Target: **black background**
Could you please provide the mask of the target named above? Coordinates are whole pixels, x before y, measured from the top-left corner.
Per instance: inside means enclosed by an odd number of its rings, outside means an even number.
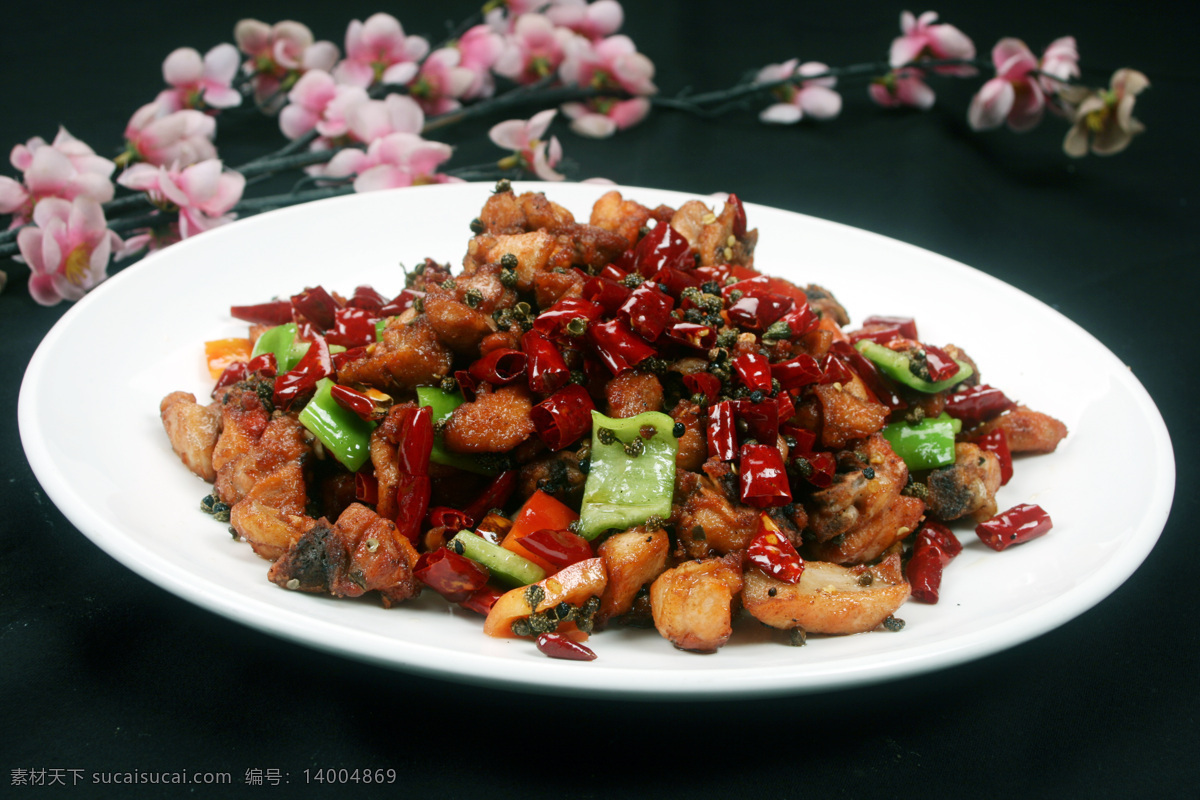
[[[1037,4],[944,2],[936,10],[971,36],[983,54],[1002,36],[1021,36],[1037,52],[1058,35],[1075,34],[1089,81],[1101,85],[1116,67],[1140,68],[1153,82],[1136,111],[1149,130],[1123,155],[1070,160],[1060,151],[1065,125],[1051,118],[1031,134],[970,132],[964,110],[979,81],[937,82],[938,103],[932,111],[887,113],[868,102],[863,84],[842,84],[846,107],[833,123],[767,128],[749,110],[708,121],[666,111],[610,141],[585,141],[556,126],[579,176],[695,192],[736,191],[744,198],[858,226],[942,253],[1016,285],[1085,327],[1126,363],[1154,397],[1170,429],[1178,462],[1177,496],[1162,539],[1135,575],[1098,606],[1049,634],[975,663],[868,688],[783,699],[685,704],[567,700],[465,687],[358,664],[259,634],[180,600],[117,564],[72,527],[42,493],[20,450],[15,410],[20,378],[36,344],[68,307],[40,308],[27,296],[25,266],[6,263],[10,284],[0,297],[1,438],[0,509],[0,796],[157,796],[161,791],[12,786],[13,769],[228,771],[238,784],[206,796],[261,796],[298,792],[305,768],[395,768],[408,796],[890,796],[1194,796],[1200,740],[1196,728],[1198,652],[1196,629],[1194,411],[1197,227],[1196,108],[1200,108],[1194,12],[1154,12],[1148,4],[1051,2]],[[433,40],[474,8],[470,3],[151,2],[67,3],[27,4],[5,27],[0,147],[54,133],[60,123],[105,155],[116,155],[128,116],[161,89],[160,64],[170,49],[230,41],[238,18],[298,19],[340,45],[347,21],[384,9]],[[746,71],[795,56],[839,65],[885,58],[903,3],[679,2],[627,3],[626,31],[656,63],[663,93],[724,87]],[[246,115],[219,122],[218,147],[230,165],[249,160],[257,142],[276,141],[273,123]],[[486,121],[455,131],[456,164],[494,158]],[[1124,453],[1078,477],[1117,493],[1138,460]],[[239,785],[250,768],[290,773],[289,787]],[[121,391],[120,359],[115,357],[111,386],[79,388],[82,407],[91,391]],[[316,794],[374,793],[360,787],[307,787]],[[1053,342],[1028,358],[1054,359]],[[130,332],[139,332],[136,308],[130,308]]]

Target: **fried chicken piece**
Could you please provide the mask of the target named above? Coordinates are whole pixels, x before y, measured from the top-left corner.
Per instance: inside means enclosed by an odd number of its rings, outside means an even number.
[[[809,284],[804,289],[810,308],[819,313],[821,317],[831,319],[840,326],[849,325],[850,319],[844,307],[838,302],[831,292],[816,284]]]
[[[194,394],[183,392],[171,392],[160,402],[160,417],[173,450],[193,473],[211,483],[217,477],[212,462],[213,454],[221,429],[221,412],[219,404],[198,405]]]
[[[820,415],[819,433],[821,445],[828,449],[843,448],[851,441],[865,438],[881,430],[886,423],[889,412],[886,406],[858,396],[837,384],[823,384],[812,388]]]
[[[998,429],[1004,432],[1011,453],[1049,453],[1054,451],[1059,443],[1068,433],[1065,424],[1046,414],[1019,405],[1000,416],[984,424],[975,434],[981,435]]]
[[[389,393],[405,393],[424,385],[435,385],[450,372],[454,354],[437,336],[426,315],[402,315],[389,322],[380,341],[368,347],[364,356],[342,365],[338,372],[338,383],[374,387]]]
[[[607,415],[613,418],[627,418],[649,411],[661,411],[663,403],[663,388],[658,378],[654,374],[626,371],[608,381],[605,387],[606,409]]]
[[[424,297],[423,304],[426,320],[440,342],[456,353],[473,358],[478,357],[480,344],[483,339],[496,331],[498,326],[490,315],[455,298],[455,291],[448,291],[440,287],[431,287]]]
[[[756,568],[745,572],[742,597],[745,609],[763,624],[784,630],[799,629],[809,633],[843,635],[873,630],[900,608],[910,595],[910,587],[903,577],[899,551],[892,553],[877,565],[850,568],[818,561],[808,561],[799,581],[792,585],[767,576]]]
[[[839,463],[858,464],[857,468],[837,474],[829,487],[813,492],[804,504],[808,513],[808,530],[818,542],[825,542],[839,535],[846,534],[878,514],[899,497],[908,480],[908,467],[880,434],[873,434],[855,450],[839,454]]]
[[[687,400],[680,400],[669,414],[676,422],[684,424],[684,433],[678,440],[678,447],[676,462],[678,468],[694,472],[700,470],[708,456],[708,449],[706,433],[706,415],[701,407]]]
[[[852,530],[823,543],[810,543],[804,549],[804,554],[812,559],[846,565],[867,563],[875,560],[892,546],[906,538],[918,527],[926,507],[920,499],[901,495],[895,498],[879,513],[855,526]]]
[[[726,643],[731,635],[734,606],[743,589],[743,583],[740,553],[726,557],[689,561],[662,573],[651,585],[650,598],[655,628],[679,649],[705,653],[714,652]]]
[[[700,201],[694,200],[686,203],[678,209],[672,217],[670,223],[690,244],[693,251],[699,255],[701,265],[707,266],[726,263],[753,266],[753,256],[758,236],[758,229],[750,230],[740,237],[734,235],[733,230],[736,208],[733,204],[725,202],[720,214],[716,214]]]
[[[995,495],[1001,484],[1000,460],[995,453],[983,450],[973,443],[961,442],[955,445],[955,464],[932,470],[925,481],[928,490],[925,502],[931,515],[943,521],[949,521],[972,515],[977,523],[993,517],[997,510]]]
[[[598,548],[599,555],[603,560],[608,577],[608,583],[601,598],[601,604],[597,614],[597,623],[602,625],[608,621],[630,612],[641,589],[665,571],[671,547],[668,535],[663,530],[647,530],[641,527],[635,527],[627,531],[609,536]]]
[[[745,548],[757,533],[759,521],[759,510],[731,500],[722,487],[710,476],[677,469],[675,497],[672,516],[678,541],[689,558],[702,558],[717,554],[725,554]]]
[[[487,234],[512,234],[573,224],[575,219],[569,210],[547,199],[542,192],[529,192],[518,195],[511,191],[493,193],[484,204],[478,219]]]
[[[284,554],[314,522],[304,514],[307,503],[307,491],[304,472],[299,462],[284,462],[264,478],[256,482],[243,499],[236,503],[230,510],[230,524],[237,533],[248,542],[256,554],[268,560],[275,560]]]
[[[536,303],[540,309],[546,309],[565,297],[580,297],[586,278],[578,271],[573,269],[564,271],[555,271],[539,273],[534,277],[534,294]]]
[[[517,493],[519,497],[528,498],[539,490],[551,495],[565,504],[577,507],[581,501],[586,478],[585,474],[580,468],[579,455],[569,450],[563,450],[534,460],[521,466],[518,475]]]
[[[631,249],[639,240],[641,230],[652,217],[652,210],[635,201],[624,199],[619,191],[613,190],[602,195],[594,204],[589,221],[591,225],[602,228],[623,237]]]
[[[482,383],[477,390],[476,399],[458,406],[448,420],[444,430],[444,442],[449,450],[462,453],[502,453],[510,451],[525,441],[535,430],[530,414],[532,403],[528,390],[517,383],[491,391]]]
[[[269,579],[281,587],[301,591],[332,594],[337,597],[357,597],[374,590],[378,590],[386,607],[418,594],[421,587],[411,572],[419,556],[408,539],[398,533],[394,523],[382,518],[362,504],[356,503],[346,509],[331,527],[325,518],[317,521],[278,559],[268,572]]]
[[[282,464],[290,462],[301,463],[311,452],[312,436],[295,417],[284,415],[269,417],[261,396],[251,383],[238,384],[228,393],[222,407],[222,431],[213,452],[213,466],[216,472],[215,491],[221,501],[232,507],[250,492],[254,485]]]

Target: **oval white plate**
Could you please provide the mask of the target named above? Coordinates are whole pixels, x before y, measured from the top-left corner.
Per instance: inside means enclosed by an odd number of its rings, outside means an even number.
[[[909,603],[899,613],[908,622],[902,632],[813,639],[800,649],[750,620],[740,621],[730,644],[713,656],[678,652],[652,630],[607,631],[591,639],[599,658],[589,663],[549,660],[526,641],[490,639],[481,633],[481,619],[430,596],[386,611],[373,602],[336,600],[281,590],[266,580],[267,564],[197,508],[209,487],[185,469],[171,451],[158,418],[158,401],[173,389],[205,397],[212,386],[203,364],[203,341],[244,334],[245,325],[228,317],[229,305],[259,302],[317,284],[346,293],[366,282],[389,296],[404,287],[400,262],[414,266],[427,256],[458,266],[490,183],[424,187],[334,199],[264,214],[179,243],[119,273],[72,308],[47,335],[28,367],[19,401],[20,431],[29,462],[49,496],[78,529],[127,567],[193,603],[264,631],[343,655],[448,679],[544,692],[650,698],[707,698],[805,692],[891,679],[961,663],[1033,638],[1084,612],[1117,588],[1143,561],[1165,525],[1173,494],[1174,464],[1168,433],[1153,402],[1126,366],[1081,328],[1021,291],[959,263],[878,235],[781,210],[747,204],[750,225],[759,229],[758,268],[832,290],[856,320],[875,313],[915,315],[924,339],[958,344],[980,364],[985,381],[1067,423],[1071,434],[1052,456],[1019,459],[1014,480],[999,493],[1001,509],[1022,502],[1040,503],[1055,519],[1050,535],[1003,553],[990,552],[964,527],[957,531],[967,547],[945,575],[938,606]],[[585,220],[595,198],[609,187],[555,184],[535,186]],[[687,194],[624,187],[623,194],[650,206],[685,202]],[[1095,475],[1096,464],[1133,462],[1140,468],[1122,471],[1122,492],[1113,493]]]

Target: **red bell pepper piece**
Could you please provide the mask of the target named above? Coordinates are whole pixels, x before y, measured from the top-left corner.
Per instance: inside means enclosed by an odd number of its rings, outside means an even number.
[[[945,410],[949,415],[969,424],[976,424],[990,420],[1016,405],[1014,401],[1010,399],[1000,390],[986,384],[980,384],[949,395],[946,400]]]
[[[757,567],[769,576],[784,583],[795,584],[800,580],[805,568],[804,562],[791,542],[783,534],[767,514],[763,513],[760,517],[760,530],[745,551],[745,561]]]
[[[737,454],[736,432],[733,402],[726,400],[711,406],[709,410],[707,428],[708,456],[717,458],[722,461],[732,461]]]
[[[553,658],[582,661],[591,661],[597,658],[596,653],[586,646],[562,634],[554,632],[547,632],[539,635],[536,641],[536,648],[543,654]]]
[[[274,384],[273,402],[278,409],[287,410],[296,399],[313,390],[319,380],[332,374],[333,368],[328,346],[324,338],[317,334],[300,362],[290,371],[277,377]]]
[[[618,311],[627,321],[631,329],[648,342],[653,342],[662,334],[671,320],[670,313],[674,304],[672,298],[661,291],[651,283],[644,283],[632,291],[630,295]]]
[[[771,364],[771,371],[772,377],[779,381],[781,386],[785,390],[798,389],[818,382],[822,376],[821,366],[813,356],[806,354],[802,354],[787,361]]]
[[[580,536],[569,531],[549,528],[543,528],[528,534],[520,539],[520,543],[526,550],[559,569],[564,568],[578,562],[594,557],[594,553],[589,542]]]
[[[335,325],[335,313],[339,306],[334,298],[321,286],[307,288],[302,292],[291,297],[291,301],[293,309],[315,325],[321,331],[331,330]]]
[[[275,326],[292,322],[292,304],[284,299],[265,303],[231,307],[230,314],[236,319],[258,325]]]
[[[742,446],[739,453],[739,472],[740,496],[743,503],[759,508],[786,505],[792,502],[792,495],[782,456],[778,448],[773,445],[763,444],[748,444]]]
[[[525,376],[528,358],[527,354],[519,350],[508,348],[498,348],[489,352],[470,365],[469,372],[477,381],[484,381],[497,386],[507,385]]]
[[[622,319],[615,319],[602,323],[592,323],[587,329],[587,339],[597,357],[609,370],[614,376],[636,366],[646,359],[656,355],[656,350],[636,335]]]
[[[576,384],[569,384],[556,392],[544,401],[533,407],[530,412],[530,418],[539,437],[553,451],[561,450],[577,441],[591,429],[592,423],[591,413],[595,406],[589,394],[583,387]]]
[[[1026,542],[1046,534],[1052,527],[1051,517],[1037,504],[1020,504],[1001,513],[991,519],[977,525],[976,533],[985,544],[995,550],[1001,551],[1012,545]]]
[[[570,381],[570,371],[560,350],[543,334],[536,330],[531,330],[522,335],[521,346],[527,357],[526,373],[530,390],[539,394],[550,394]]]
[[[467,557],[456,553],[444,546],[432,552],[421,554],[413,573],[416,578],[452,602],[463,602],[486,585],[490,575],[486,567]]]
[[[767,357],[758,353],[746,352],[736,357],[733,362],[734,368],[746,388],[753,392],[757,390],[766,393],[770,393],[772,389],[772,376],[771,365]]]
[[[1007,437],[1003,430],[996,429],[978,438],[975,442],[981,449],[995,453],[999,461],[1001,476],[1001,486],[1006,485],[1011,479],[1013,475],[1013,460],[1010,449],[1007,443]]]

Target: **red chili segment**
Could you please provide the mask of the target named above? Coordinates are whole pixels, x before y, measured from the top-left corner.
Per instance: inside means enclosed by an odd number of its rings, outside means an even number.
[[[770,362],[767,357],[758,353],[748,352],[736,357],[733,362],[734,367],[743,384],[752,392],[758,390],[769,394],[772,389],[772,374]]]
[[[1030,541],[1047,533],[1052,527],[1051,517],[1037,504],[1020,504],[1001,513],[991,519],[979,524],[976,528],[976,533],[985,544],[995,550],[1001,551],[1013,545]]]
[[[790,360],[772,364],[771,370],[772,377],[779,380],[781,387],[785,390],[796,389],[816,383],[821,379],[822,373],[820,365],[812,355],[802,354]]]
[[[536,639],[536,647],[542,653],[550,657],[568,660],[587,661],[595,660],[597,656],[590,648],[566,636],[556,633],[543,633]]]
[[[946,400],[945,411],[951,416],[970,424],[976,424],[990,420],[1016,405],[1014,401],[1010,399],[1000,390],[986,384],[980,384],[949,395]]]
[[[959,366],[945,350],[931,345],[923,345],[926,358],[926,366],[929,372],[931,381],[935,382],[951,378],[960,370]]]
[[[292,321],[292,304],[284,299],[260,304],[231,307],[230,312],[234,318],[254,324],[270,326],[274,326],[288,323]]]
[[[334,314],[334,324],[325,337],[329,343],[349,348],[369,345],[376,341],[376,322],[380,317],[377,311],[355,307],[337,308]]]
[[[674,304],[670,296],[662,292],[653,283],[644,283],[633,290],[627,300],[621,305],[619,312],[628,322],[631,329],[648,342],[656,340],[664,331],[671,320],[670,313]]]
[[[331,329],[335,326],[335,314],[339,306],[334,298],[321,286],[307,288],[302,292],[291,297],[292,308],[323,331]]]
[[[313,390],[319,380],[332,374],[333,368],[328,346],[324,338],[318,335],[314,338],[302,359],[291,371],[277,377],[274,384],[273,402],[278,409],[287,410],[295,400]]]
[[[736,429],[734,415],[733,402],[727,400],[716,404],[710,407],[707,426],[707,439],[709,456],[724,461],[731,461],[737,456]]]
[[[577,441],[591,429],[592,423],[591,413],[595,407],[591,397],[584,388],[576,384],[571,384],[559,390],[546,400],[533,407],[530,413],[530,418],[539,437],[553,451],[561,450]]]
[[[507,385],[524,376],[526,372],[528,357],[525,353],[518,350],[507,348],[498,348],[472,363],[469,369],[470,374],[478,381],[485,381],[497,386]]]
[[[981,449],[994,453],[999,461],[1001,476],[1001,486],[1006,485],[1011,479],[1014,473],[1013,460],[1007,441],[1007,437],[1003,430],[996,429],[978,438],[975,442]]]
[[[490,574],[486,567],[445,547],[441,547],[433,552],[421,554],[414,570],[415,577],[451,602],[463,602],[487,584]]]
[[[506,470],[495,477],[479,495],[479,496],[463,509],[463,513],[471,520],[467,526],[473,526],[484,518],[492,508],[504,508],[516,487],[519,474],[517,470]]]
[[[772,445],[758,444],[748,444],[741,447],[739,455],[739,476],[740,494],[742,502],[758,508],[787,505],[792,502],[792,495],[782,456],[778,448]]]
[[[791,542],[781,533],[776,525],[767,515],[763,514],[760,518],[760,531],[747,548],[745,552],[745,560],[757,567],[771,577],[786,583],[795,584],[800,580],[805,568],[804,562]]]
[[[614,376],[636,366],[647,359],[656,355],[656,350],[636,335],[622,319],[614,319],[606,322],[590,324],[587,330],[587,338],[595,354]]]
[[[570,372],[561,352],[545,335],[536,330],[531,330],[522,336],[521,347],[527,356],[526,373],[530,390],[540,394],[551,393],[565,385],[570,380]]]

